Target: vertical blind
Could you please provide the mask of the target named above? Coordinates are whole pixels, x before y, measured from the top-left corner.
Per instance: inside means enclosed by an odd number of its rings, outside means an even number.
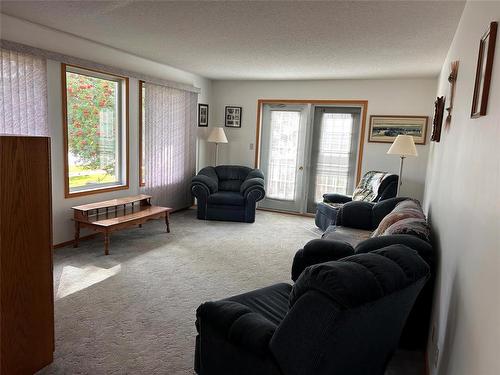
[[[189,186],[191,177],[195,174],[196,162],[196,116],[197,94],[192,92],[149,83],[145,83],[144,104],[144,149],[145,185],[140,189],[145,193],[153,196],[155,204],[159,204],[177,209],[188,207],[192,204],[192,198]]]
[[[40,136],[49,136],[47,114],[47,77],[46,58],[0,48],[0,134],[6,134]]]

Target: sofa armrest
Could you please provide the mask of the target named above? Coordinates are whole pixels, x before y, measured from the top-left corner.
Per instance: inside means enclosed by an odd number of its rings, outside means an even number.
[[[323,194],[324,202],[329,203],[346,203],[352,201],[352,198],[349,196],[340,194],[332,193]]]
[[[341,241],[321,239],[315,239],[308,242],[303,249],[298,250],[294,257],[292,265],[291,276],[292,280],[296,281],[302,272],[309,266],[330,261],[334,261],[355,254],[353,247],[349,244]]]
[[[264,198],[265,194],[264,184],[264,180],[258,176],[253,178],[247,179],[242,183],[240,190],[241,194],[248,200],[254,200],[255,202],[259,201]]]
[[[375,204],[370,202],[358,201],[353,201],[345,204],[340,208],[337,218],[336,225],[341,226],[360,229],[369,230],[373,230],[374,228],[372,216],[374,215],[372,211]]]
[[[221,301],[203,303],[197,310],[197,326],[200,331],[200,324],[209,324],[224,337],[230,342],[259,355],[265,355],[268,351],[269,342],[277,328],[275,324],[266,319],[259,314],[253,312],[247,307],[237,302],[236,301]]]

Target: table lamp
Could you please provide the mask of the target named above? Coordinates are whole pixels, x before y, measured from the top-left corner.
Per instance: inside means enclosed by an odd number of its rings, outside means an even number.
[[[215,160],[215,166],[217,166],[218,160],[218,149],[219,143],[228,143],[228,141],[223,128],[221,127],[214,127],[211,131],[207,139],[208,142],[217,144],[216,145]]]
[[[402,181],[403,165],[405,157],[410,156],[418,156],[414,141],[413,136],[405,135],[398,135],[394,141],[387,153],[401,156],[400,157],[399,181],[397,189],[397,196],[399,196],[400,186],[402,185]]]

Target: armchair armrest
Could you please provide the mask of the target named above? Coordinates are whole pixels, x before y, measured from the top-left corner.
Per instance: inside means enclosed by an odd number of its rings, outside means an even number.
[[[323,194],[324,202],[329,203],[346,203],[352,201],[352,198],[349,196],[340,194],[332,193]]]
[[[197,197],[199,196],[201,191],[204,189],[206,190],[206,194],[207,196],[214,193],[218,191],[218,183],[212,178],[206,175],[198,174],[192,178],[191,183],[191,189],[194,195]],[[198,186],[202,189],[195,189],[196,186]]]
[[[221,336],[226,338],[230,342],[259,355],[267,354],[269,342],[277,328],[275,324],[266,319],[259,314],[253,312],[247,307],[237,302],[231,301],[220,301],[203,303],[197,310],[197,326],[199,331],[202,324],[210,324]]]
[[[257,177],[253,177],[245,180],[242,184],[240,188],[240,193],[247,199],[253,199],[254,201],[258,201],[264,198],[265,194],[264,186],[264,182],[263,178]]]
[[[254,178],[259,178],[264,179],[264,175],[260,169],[256,168],[249,172],[249,173],[246,178],[246,180]]]
[[[349,244],[345,242],[335,240],[315,239],[310,241],[301,249],[295,254],[292,266],[291,277],[293,281],[296,281],[304,269],[312,265],[340,259],[355,254],[353,247]]]

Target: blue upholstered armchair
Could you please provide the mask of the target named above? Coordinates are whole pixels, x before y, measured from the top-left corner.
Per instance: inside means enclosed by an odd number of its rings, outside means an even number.
[[[353,201],[359,201],[375,203],[391,198],[395,197],[397,193],[397,187],[399,179],[398,175],[377,171],[368,171],[363,177],[351,196],[333,193],[327,193],[323,195],[324,200],[317,205],[317,210],[315,218],[315,222],[319,229],[326,230],[330,225],[335,224],[336,217],[339,209],[343,204]]]
[[[415,251],[403,245],[393,245],[365,254],[355,255],[336,261],[314,265],[306,268],[293,286],[282,283],[217,301],[204,303],[198,308],[196,326],[198,331],[195,354],[195,371],[201,375],[323,375],[332,374],[383,375],[387,364],[396,349],[403,327],[417,296],[429,277],[429,267]]]
[[[206,167],[200,170],[198,174],[192,178],[191,187],[192,194],[197,198],[197,215],[198,219],[246,222],[251,223],[255,221],[255,217],[256,203],[264,198],[265,194],[264,186],[264,174],[258,169],[253,169],[243,166],[234,166],[222,165],[224,166]]]

